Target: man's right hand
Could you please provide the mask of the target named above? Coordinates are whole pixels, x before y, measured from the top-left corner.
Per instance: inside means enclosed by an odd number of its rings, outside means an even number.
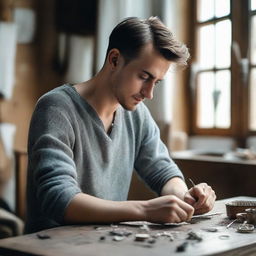
[[[192,206],[173,195],[165,195],[167,196],[162,196],[157,198],[146,201],[144,207],[145,215],[145,219],[150,222],[165,223],[177,223],[185,221],[189,221],[193,215],[194,211],[194,209]]]
[[[167,195],[145,201],[113,201],[101,199],[84,193],[77,193],[66,208],[64,220],[67,224],[84,223],[110,223],[124,221],[146,221],[158,223],[177,223],[190,220],[194,212],[194,208],[192,206],[173,195]]]

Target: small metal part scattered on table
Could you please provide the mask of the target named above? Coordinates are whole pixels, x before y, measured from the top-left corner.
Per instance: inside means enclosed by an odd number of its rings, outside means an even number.
[[[176,251],[177,252],[183,252],[187,249],[188,243],[187,241],[186,241],[181,244],[182,245],[177,246]]]
[[[42,233],[38,233],[36,234],[39,239],[50,239],[51,237],[47,234]]]
[[[133,232],[129,230],[123,229],[114,229],[110,231],[109,230],[109,234],[115,236],[128,236],[132,234]]]
[[[192,216],[191,220],[192,219],[208,219],[216,215],[220,215],[223,213],[219,212],[215,212],[217,213],[207,213],[209,214],[196,215]]]
[[[250,233],[254,231],[254,225],[252,224],[242,224],[238,226],[237,231],[237,232],[242,233]]]
[[[208,227],[206,228],[202,228],[202,230],[209,232],[218,232],[218,228],[214,227]]]
[[[235,219],[229,223],[226,227],[227,229],[234,223],[238,221],[238,219]]]
[[[141,226],[140,227],[141,230],[145,230],[145,231],[149,232],[150,230],[149,226],[146,224],[145,224]]]
[[[220,234],[219,239],[224,240],[226,240],[230,238],[230,236],[228,235],[221,235]]]
[[[198,234],[192,231],[191,230],[188,234],[188,235],[187,239],[190,240],[195,240],[199,242],[202,241],[202,237]]]
[[[125,239],[125,238],[126,237],[117,235],[113,237],[113,241],[121,241]]]
[[[170,232],[165,231],[163,232],[159,232],[151,236],[155,237],[154,238],[163,237],[167,237],[171,240],[169,241],[174,241],[174,237],[172,233]]]
[[[152,244],[156,243],[156,239],[154,238],[150,238],[146,241],[148,241],[148,243]]]
[[[139,233],[135,235],[135,241],[143,241],[151,237],[149,236],[151,235],[143,233]]]

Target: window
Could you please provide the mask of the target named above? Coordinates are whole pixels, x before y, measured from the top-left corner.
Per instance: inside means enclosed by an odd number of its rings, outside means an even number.
[[[191,134],[197,134],[220,135],[227,135],[245,139],[250,134],[256,134],[256,25],[256,0],[194,0],[194,36],[194,54],[191,66],[191,79],[192,89],[191,94],[193,105],[193,118],[191,121]]]
[[[217,128],[222,129],[229,129],[231,124],[230,103],[231,105],[230,98],[231,92],[230,88],[231,78],[230,72],[231,66],[231,31],[230,8],[230,0],[198,0],[197,18],[197,26],[196,30],[197,38],[197,56],[196,95],[196,109],[197,113],[196,120],[196,127],[200,129],[213,129]]]

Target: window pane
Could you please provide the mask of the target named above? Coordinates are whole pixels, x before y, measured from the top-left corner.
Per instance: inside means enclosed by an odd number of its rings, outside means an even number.
[[[203,21],[213,18],[214,14],[214,0],[199,0],[197,1],[198,5],[198,11],[197,18],[198,16],[198,21],[202,22]]]
[[[214,25],[206,25],[208,26],[203,26],[199,28],[199,38],[198,42],[199,42],[198,46],[199,60],[199,66],[202,68],[213,68],[214,64]]]
[[[216,17],[220,17],[228,15],[230,12],[230,0],[215,0],[215,15]]]
[[[214,103],[216,107],[216,113],[215,120],[216,118],[215,126],[218,128],[228,128],[230,127],[231,119],[230,121],[231,115],[231,110],[230,108],[231,102],[230,71],[228,70],[224,70],[226,71],[222,71],[216,72],[216,85],[215,90],[213,93]]]
[[[250,83],[249,97],[250,97],[250,115],[249,119],[250,121],[250,125],[249,123],[250,130],[252,130],[256,131],[256,96],[256,68],[255,68],[251,70]]]
[[[251,10],[256,10],[256,0],[251,0]]]
[[[252,17],[251,32],[251,62],[252,64],[256,64],[256,16],[254,16]]]
[[[198,112],[197,121],[197,126],[200,128],[212,128],[214,125],[214,107],[212,93],[214,89],[214,73],[212,72],[206,72],[199,74],[198,78],[197,103],[197,114]]]
[[[228,67],[230,66],[231,52],[231,24],[230,20],[225,20],[220,22],[216,23],[216,37],[215,35],[216,41],[216,56],[215,54],[216,62],[216,67],[219,68]],[[208,39],[204,41],[208,41]]]

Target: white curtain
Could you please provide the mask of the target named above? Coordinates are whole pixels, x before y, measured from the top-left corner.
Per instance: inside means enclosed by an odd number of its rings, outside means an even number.
[[[0,80],[1,78],[0,85],[0,92],[3,97],[8,100],[10,100],[12,96],[15,82],[15,59],[16,53],[17,31],[17,27],[15,23],[11,22],[0,22]]]
[[[172,122],[173,110],[173,106],[175,95],[175,89],[178,85],[177,82],[177,77],[178,73],[172,67],[167,74],[164,80],[155,90],[154,94],[154,98],[146,103],[150,110],[155,120],[160,123],[167,124]],[[181,40],[182,36],[182,28],[181,23],[184,18],[181,14],[181,7],[185,0],[163,0],[159,1],[157,0],[153,0],[153,6],[154,4],[153,10],[158,10],[158,14],[154,14],[160,17],[164,24],[168,27],[178,40]]]
[[[151,0],[135,0],[137,1],[131,0],[99,0],[98,20],[98,24],[97,45],[97,59],[96,63],[97,71],[99,71],[103,65],[108,44],[108,38],[113,28],[123,19],[127,17],[134,16],[141,18],[148,18],[151,14]]]
[[[78,83],[82,81],[86,81],[92,77],[93,56],[94,44],[94,37],[90,36],[70,35],[69,41],[70,45],[69,50],[69,59],[68,68],[66,74],[66,81],[70,83]]]

